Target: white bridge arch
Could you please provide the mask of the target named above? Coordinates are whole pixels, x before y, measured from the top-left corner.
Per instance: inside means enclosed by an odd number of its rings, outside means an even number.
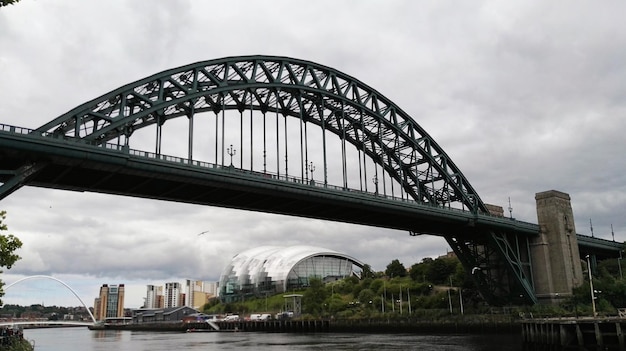
[[[88,307],[76,292],[76,291],[67,284],[61,280],[57,278],[51,276],[43,275],[33,275],[35,276],[30,276],[22,278],[12,283],[5,286],[4,289],[5,291],[17,284],[27,280],[34,279],[49,279],[57,282],[61,284],[73,293],[73,294],[81,303],[85,308],[89,314],[94,324],[97,322],[94,316]]]

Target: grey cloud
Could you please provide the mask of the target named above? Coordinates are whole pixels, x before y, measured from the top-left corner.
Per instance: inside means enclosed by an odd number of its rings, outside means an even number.
[[[589,234],[589,218],[593,219],[595,235],[610,238],[611,223],[618,241],[626,239],[623,209],[626,204],[625,121],[625,92],[626,26],[622,20],[625,4],[613,0],[601,6],[589,1],[575,1],[566,6],[535,1],[520,3],[483,2],[479,3],[392,1],[382,4],[377,1],[317,1],[293,6],[291,1],[256,2],[191,1],[83,2],[57,1],[24,1],[0,11],[0,59],[1,123],[34,128],[105,92],[160,71],[194,62],[228,56],[255,54],[283,55],[314,61],[340,70],[372,86],[407,112],[441,145],[485,201],[506,207],[511,197],[514,217],[536,223],[534,193],[554,188],[571,194],[578,233]],[[447,246],[442,238],[423,236],[414,238],[403,232],[250,212],[94,194],[23,188],[2,201],[10,231],[24,240],[23,258],[11,271],[15,274],[70,274],[75,281],[77,275],[100,284],[107,278],[140,282],[179,278],[217,279],[223,266],[236,253],[258,245],[314,244],[347,253],[381,270],[395,257],[408,266],[426,257],[445,253]],[[169,122],[164,134],[173,153],[185,153],[184,126]],[[153,135],[137,136],[137,147],[151,149]]]

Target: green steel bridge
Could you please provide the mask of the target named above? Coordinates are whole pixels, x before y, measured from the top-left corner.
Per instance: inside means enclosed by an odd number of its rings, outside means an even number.
[[[444,237],[475,280],[484,298],[491,304],[536,303],[532,275],[530,240],[539,234],[539,225],[491,214],[469,182],[442,148],[403,110],[374,89],[355,78],[331,68],[311,62],[284,57],[242,56],[200,62],[162,72],[126,85],[83,104],[35,129],[0,124],[0,200],[25,185],[77,191],[88,191],[282,214],[405,230],[412,235],[429,234]],[[587,246],[596,253],[617,256],[622,244],[579,236],[582,254]]]

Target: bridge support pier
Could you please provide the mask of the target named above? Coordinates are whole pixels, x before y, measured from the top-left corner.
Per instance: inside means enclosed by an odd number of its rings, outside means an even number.
[[[583,278],[572,208],[569,194],[552,190],[539,193],[535,196],[540,235],[531,242],[532,271],[536,296],[540,303],[556,303],[564,298],[572,295],[573,288],[583,284]]]

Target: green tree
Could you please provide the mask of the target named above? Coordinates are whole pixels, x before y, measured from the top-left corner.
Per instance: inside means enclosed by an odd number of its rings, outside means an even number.
[[[365,306],[369,306],[375,297],[375,292],[368,288],[366,289],[361,290],[357,298],[359,302]]]
[[[21,0],[0,0],[0,7],[6,6],[9,5],[19,2]]]
[[[624,274],[626,270],[625,270],[620,273],[620,269],[621,259],[614,258],[616,259],[607,259],[599,261],[598,264],[596,274],[601,277],[612,277],[616,279],[621,279]],[[625,267],[621,267],[622,269]]]
[[[10,269],[20,257],[16,254],[14,252],[22,246],[22,242],[18,238],[11,234],[6,235],[4,234],[0,234],[0,268],[4,267]],[[6,211],[0,211],[0,233],[8,230],[7,226],[4,222],[6,215]],[[4,284],[0,279],[0,297],[4,296],[3,288]],[[2,306],[2,300],[0,300],[0,306]],[[0,269],[0,273],[4,272]]]
[[[362,269],[362,272],[361,279],[370,278],[375,278],[375,272],[372,270],[370,265],[369,264],[365,264]]]
[[[355,297],[359,295],[360,291],[364,289],[364,287],[360,284],[358,284],[354,286],[352,291],[351,294]]]
[[[426,276],[427,272],[432,264],[433,258],[427,257],[422,259],[422,263],[416,263],[411,266],[409,274],[412,280],[424,283],[426,280]]]
[[[386,267],[385,274],[390,277],[405,277],[407,274],[406,268],[404,266],[398,259],[395,259]]]
[[[381,292],[382,294],[384,286],[384,281],[381,279],[376,279],[369,285],[369,289],[377,293]]]
[[[325,308],[328,313],[333,314],[343,311],[346,309],[346,303],[344,302],[339,294],[335,294],[335,295],[330,296],[325,300],[324,304]]]
[[[348,294],[353,292],[355,286],[359,284],[359,282],[358,278],[353,275],[347,278],[334,283],[331,287],[331,291],[332,290],[336,293],[344,294]]]
[[[426,273],[426,279],[434,284],[443,284],[448,283],[449,277],[456,272],[456,268],[459,263],[458,259],[454,258],[442,258],[444,257],[435,259],[429,269]]]
[[[321,279],[311,277],[309,280],[309,288],[305,290],[302,298],[302,302],[303,308],[307,313],[314,314],[319,314],[323,309],[324,300],[326,300],[328,296],[328,291],[325,289],[324,284]]]

